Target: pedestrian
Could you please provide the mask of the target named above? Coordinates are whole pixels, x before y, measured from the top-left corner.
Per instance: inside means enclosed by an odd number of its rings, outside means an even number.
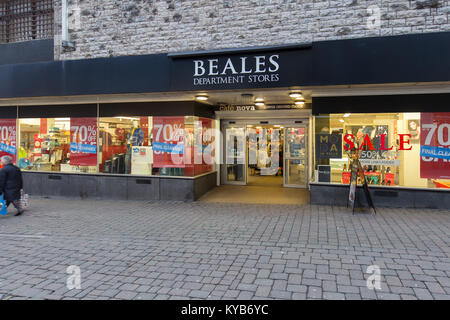
[[[22,176],[21,172],[19,168],[12,164],[13,158],[10,156],[4,156],[1,158],[1,162],[4,167],[0,171],[0,193],[3,194],[6,205],[7,208],[11,202],[18,211],[16,215],[17,216],[21,215],[23,212],[20,201],[21,195],[21,191],[23,187],[23,183]]]

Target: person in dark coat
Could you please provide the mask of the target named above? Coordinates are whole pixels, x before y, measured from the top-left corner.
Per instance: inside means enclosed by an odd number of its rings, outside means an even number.
[[[12,164],[12,160],[13,160],[11,156],[4,156],[1,158],[1,162],[4,167],[0,171],[0,193],[4,195],[7,208],[11,202],[18,211],[17,216],[22,214],[23,210],[20,203],[21,193],[23,186],[22,174],[19,168]]]

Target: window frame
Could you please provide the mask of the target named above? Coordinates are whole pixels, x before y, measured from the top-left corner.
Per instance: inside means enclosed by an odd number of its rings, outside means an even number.
[[[0,44],[14,43],[26,41],[50,39],[54,38],[54,1],[50,0],[0,0]],[[14,5],[19,12],[14,12]]]

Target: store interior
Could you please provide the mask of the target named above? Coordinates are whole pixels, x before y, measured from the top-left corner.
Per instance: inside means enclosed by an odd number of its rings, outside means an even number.
[[[248,157],[247,166],[247,185],[252,186],[283,186],[283,126],[279,125],[247,125],[247,143]]]
[[[306,127],[296,127],[279,124],[248,124],[244,126],[225,127],[226,145],[226,156],[227,160],[224,181],[225,184],[236,184],[252,186],[283,187],[283,186],[298,187],[306,187],[307,181],[306,165],[308,157],[307,140]]]

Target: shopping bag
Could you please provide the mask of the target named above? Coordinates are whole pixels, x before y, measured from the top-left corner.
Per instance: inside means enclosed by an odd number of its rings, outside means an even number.
[[[22,210],[26,210],[29,209],[29,195],[24,193],[24,192],[22,189],[20,193],[21,194],[20,201],[20,205]]]
[[[0,196],[0,215],[6,215],[7,213],[6,201],[4,200],[4,196],[2,193]]]

